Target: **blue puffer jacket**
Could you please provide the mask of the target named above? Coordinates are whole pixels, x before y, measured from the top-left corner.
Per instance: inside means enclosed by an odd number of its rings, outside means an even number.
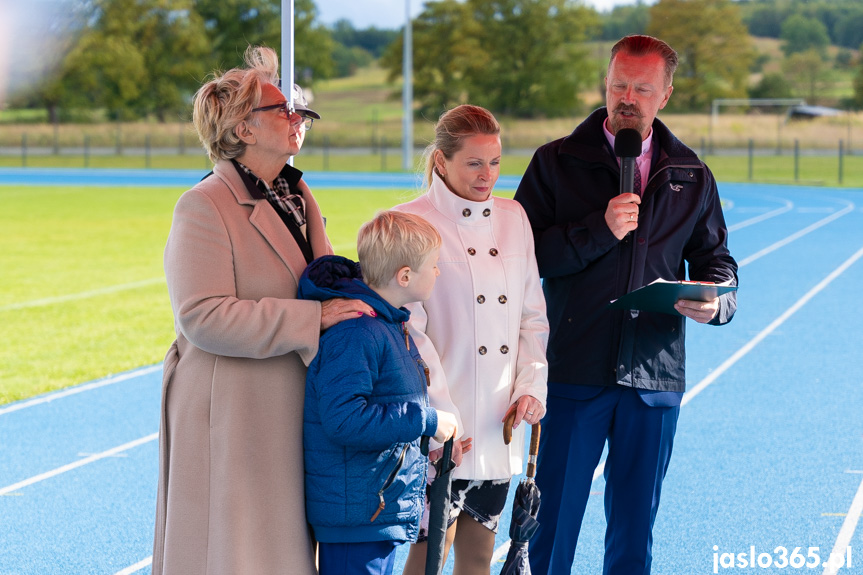
[[[305,484],[307,518],[320,542],[416,541],[423,509],[427,458],[420,453],[421,435],[433,435],[437,427],[437,413],[428,403],[424,364],[405,326],[410,314],[407,310],[394,308],[362,282],[359,265],[341,256],[325,256],[312,261],[299,280],[298,298],[323,301],[338,297],[359,299],[369,304],[377,314],[344,321],[328,329],[321,337],[318,354],[308,368],[304,409]],[[386,506],[372,522],[380,502],[380,491]],[[396,473],[391,485],[383,489],[394,469]]]

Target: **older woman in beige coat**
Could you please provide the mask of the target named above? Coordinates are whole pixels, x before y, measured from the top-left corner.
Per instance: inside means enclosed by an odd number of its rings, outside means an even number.
[[[332,252],[318,205],[298,171],[285,163],[298,152],[315,114],[295,87],[293,110],[278,87],[278,62],[275,52],[264,47],[247,50],[247,68],[230,70],[204,85],[195,97],[194,123],[204,147],[215,164],[213,173],[179,198],[165,253],[165,267],[177,338],[165,358],[160,436],[160,466],[153,561],[153,575],[242,574],[314,574],[316,570],[304,509],[302,436],[305,365],[315,356],[321,331],[340,321],[372,310],[357,300],[340,300],[323,303],[295,299],[298,278],[310,259]]]

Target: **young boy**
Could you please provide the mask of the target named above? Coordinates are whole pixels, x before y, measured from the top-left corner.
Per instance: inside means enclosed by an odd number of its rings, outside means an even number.
[[[319,543],[319,575],[372,574],[391,575],[397,544],[416,541],[423,508],[428,458],[420,453],[420,440],[424,434],[442,442],[456,434],[455,415],[429,407],[425,366],[406,328],[410,313],[401,306],[430,297],[438,272],[437,263],[441,239],[434,227],[418,216],[386,210],[361,227],[358,236],[359,265],[341,256],[325,256],[312,262],[299,280],[299,297],[325,302],[334,298],[357,298],[369,304],[375,313],[337,324],[325,331],[307,374],[304,413],[304,445],[307,518]]]

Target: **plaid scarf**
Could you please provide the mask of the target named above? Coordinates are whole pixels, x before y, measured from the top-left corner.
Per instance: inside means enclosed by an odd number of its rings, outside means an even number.
[[[268,200],[275,208],[291,215],[304,237],[306,237],[305,201],[301,194],[291,194],[289,184],[286,178],[280,173],[273,182],[272,189],[268,183],[254,174],[250,169],[240,162],[236,162],[255,183],[261,191],[265,194]]]

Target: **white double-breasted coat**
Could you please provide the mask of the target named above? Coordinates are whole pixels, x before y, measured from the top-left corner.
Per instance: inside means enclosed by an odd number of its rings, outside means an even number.
[[[430,371],[430,396],[433,407],[455,413],[458,421],[458,437],[473,437],[473,446],[454,473],[454,478],[483,480],[508,478],[523,471],[524,425],[517,429],[508,447],[503,440],[501,421],[510,405],[524,395],[534,396],[545,406],[547,377],[546,348],[549,330],[544,299],[535,257],[532,231],[522,207],[513,200],[493,196],[482,202],[465,200],[452,192],[436,173],[427,194],[394,209],[419,215],[434,225],[443,238],[438,265],[441,272],[430,299],[425,302],[407,305],[411,312],[410,330]]]

